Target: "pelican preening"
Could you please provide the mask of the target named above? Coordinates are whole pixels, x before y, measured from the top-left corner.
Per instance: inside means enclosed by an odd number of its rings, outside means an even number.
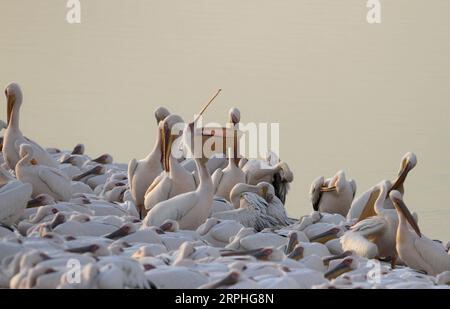
[[[346,217],[349,210],[353,199],[356,193],[356,183],[353,179],[347,180],[343,171],[338,171],[334,177],[329,179],[324,179],[322,176],[315,180],[311,186],[310,193],[314,210],[329,213],[336,213]]]
[[[19,129],[19,116],[22,94],[17,83],[7,86],[7,123],[0,127],[6,127],[0,166],[0,288],[375,288],[400,288],[404,287],[441,288],[450,282],[450,256],[444,242],[431,240],[422,234],[415,215],[410,213],[403,200],[405,178],[418,162],[413,152],[404,156],[396,179],[379,183],[354,200],[357,185],[341,170],[328,180],[321,176],[312,183],[310,195],[314,211],[296,220],[288,217],[285,206],[286,196],[294,175],[288,165],[270,151],[265,159],[238,157],[237,139],[239,135],[240,111],[235,107],[228,111],[228,123],[223,127],[198,128],[196,120],[185,126],[181,117],[162,107],[156,109],[156,140],[150,153],[142,160],[131,160],[127,167],[114,162],[111,155],[103,154],[93,159],[87,155],[84,144],[77,144],[73,149],[43,148],[23,136]],[[198,137],[202,146],[232,143],[228,150],[211,147],[211,156],[202,153],[191,158],[194,137]],[[67,264],[74,259],[80,263],[81,284],[67,281]],[[372,283],[374,262],[379,266],[379,280]],[[218,95],[218,90],[201,110],[200,116]]]
[[[373,211],[373,204],[376,199],[377,191],[377,187],[372,187],[367,191],[362,194],[357,198],[353,202],[347,216],[348,220],[352,219],[361,220],[368,217],[375,215]],[[403,157],[400,164],[400,168],[396,180],[392,184],[390,190],[397,190],[403,194],[404,192],[404,183],[409,172],[415,167],[417,163],[417,159],[415,154],[411,152],[407,152]],[[390,199],[386,197],[384,208],[394,209],[394,208]]]

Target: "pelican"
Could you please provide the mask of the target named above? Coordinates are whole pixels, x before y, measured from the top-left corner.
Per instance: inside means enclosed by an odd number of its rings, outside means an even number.
[[[230,192],[237,183],[246,183],[246,178],[245,173],[240,169],[238,165],[239,161],[237,150],[237,137],[235,137],[234,145],[229,151],[233,153],[229,156],[227,168],[221,169],[217,169],[212,176],[212,180],[215,188],[215,195],[226,199],[230,202]],[[229,112],[230,118],[229,122],[234,127],[239,124],[240,120],[240,111],[236,108],[232,108]]]
[[[158,128],[157,133],[157,139],[152,151],[143,159],[139,160],[133,159],[129,162],[128,169],[128,177],[132,196],[140,213],[143,213],[144,201],[144,196],[146,191],[153,181],[163,170],[162,160],[163,152],[163,144],[161,132],[159,128],[159,123],[165,119],[170,113],[165,107],[160,107],[155,110],[155,116]]]
[[[20,108],[22,103],[22,92],[19,85],[16,83],[11,83],[6,88],[5,93],[7,100],[7,120],[8,126],[5,131],[3,145],[3,156],[10,169],[15,170],[16,165],[20,159],[20,145],[24,143],[28,144],[32,147],[34,156],[33,158],[37,161],[39,165],[53,167],[57,167],[57,163],[48,152],[35,142],[23,136],[20,130],[19,125]]]
[[[7,171],[0,167],[0,223],[8,226],[14,224],[21,216],[31,196],[32,190],[32,186],[27,183],[23,183],[14,179]]]
[[[279,224],[278,220],[269,215],[268,212],[269,205],[266,199],[264,199],[266,187],[264,182],[255,186],[241,183],[234,186],[231,193],[231,197],[233,205],[236,209],[215,213],[211,216],[216,219],[227,220],[234,220],[246,227],[250,227],[255,228],[258,232],[268,227],[277,227]]]
[[[229,244],[230,238],[235,236],[244,226],[236,221],[232,220],[221,220],[214,218],[209,218],[197,229],[197,233],[199,234],[202,239],[212,246],[223,247]]]
[[[181,230],[182,229],[195,230],[207,219],[212,210],[213,194],[214,189],[210,175],[205,165],[207,159],[203,158],[196,158],[197,168],[199,172],[200,179],[200,183],[196,190],[194,191],[181,194],[159,203],[150,210],[144,220],[144,225],[149,226],[160,226],[165,220],[169,219],[177,221]]]
[[[345,173],[339,170],[333,178],[325,179],[322,177],[317,178],[311,185],[310,194],[314,210],[334,214],[336,213],[346,217],[356,192],[356,184],[354,180],[346,180]]]
[[[396,237],[398,222],[398,217],[395,209],[387,209],[384,207],[386,198],[392,187],[389,181],[382,181],[378,187],[378,195],[374,204],[374,209],[377,216],[372,216],[365,219],[352,226],[350,231],[346,232],[341,238],[341,242],[343,250],[350,250],[355,252],[359,255],[367,258],[390,257],[392,266],[395,266],[397,257],[396,244]]]
[[[150,284],[152,286],[159,289],[194,289],[208,283],[208,278],[206,275],[188,268],[180,266],[173,266],[171,267],[166,267],[156,268],[146,272],[145,275],[147,280]]]
[[[255,185],[263,181],[271,183],[274,186],[276,195],[284,204],[289,187],[289,183],[293,181],[293,174],[286,162],[281,162],[273,152],[269,152],[265,161],[256,160],[242,161],[247,163],[242,163],[241,167],[246,175],[247,183],[253,185]]]
[[[33,187],[33,198],[43,193],[47,194],[60,201],[68,201],[71,197],[72,194],[71,183],[67,176],[57,169],[38,164],[34,158],[34,148],[28,144],[22,144],[20,147],[20,153],[21,159],[17,164],[15,170],[18,179],[23,182],[30,183]]]
[[[450,271],[450,256],[446,251],[443,245],[430,239],[422,234],[416,222],[403,201],[401,193],[397,191],[390,191],[390,197],[398,214],[399,225],[396,234],[396,238],[397,242],[396,247],[399,255],[403,262],[410,267],[417,270],[426,272],[427,274],[435,276],[445,271]],[[412,231],[409,227],[408,223],[412,227]]]
[[[378,187],[374,186],[357,198],[353,200],[351,207],[347,215],[347,220],[357,220],[359,221],[371,216],[375,215],[373,204],[377,198],[378,192]],[[401,161],[400,167],[397,178],[394,182],[390,190],[396,190],[404,194],[404,182],[409,172],[415,167],[417,163],[417,159],[415,154],[411,152],[407,152],[403,157]],[[384,202],[384,208],[391,209],[395,209],[390,199],[386,198]]]
[[[163,154],[163,158],[164,172],[159,175],[148,188],[146,192],[144,202],[146,212],[150,210],[157,204],[183,193],[194,191],[196,187],[196,182],[194,176],[179,165],[177,159],[172,154],[172,147],[174,140],[180,136],[180,132],[177,129],[183,122],[182,118],[174,114],[173,113],[160,123],[162,129],[163,143],[164,147]]]

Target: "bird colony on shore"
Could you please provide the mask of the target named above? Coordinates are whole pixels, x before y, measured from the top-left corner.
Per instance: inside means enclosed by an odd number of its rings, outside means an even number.
[[[450,265],[449,244],[427,238],[419,228],[417,214],[411,213],[403,200],[405,178],[418,162],[414,153],[407,153],[402,159],[397,177],[394,181],[384,180],[361,194],[356,195],[356,183],[340,171],[330,178],[320,177],[313,181],[310,192],[313,212],[300,218],[292,218],[287,215],[284,206],[293,174],[288,165],[271,152],[262,160],[218,156],[181,159],[173,157],[171,149],[177,137],[197,134],[193,127],[175,134],[173,127],[184,120],[162,107],[155,110],[157,139],[150,154],[142,160],[131,160],[128,165],[114,163],[111,155],[106,154],[94,159],[86,155],[83,143],[68,151],[43,147],[21,133],[19,119],[23,91],[13,82],[5,90],[7,102],[7,122],[2,124],[4,130],[0,163],[0,288],[334,288],[446,288],[450,282]],[[228,129],[240,122],[240,111],[234,107],[228,114]]]

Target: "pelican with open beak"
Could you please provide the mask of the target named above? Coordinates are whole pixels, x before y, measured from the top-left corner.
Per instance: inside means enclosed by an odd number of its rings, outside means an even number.
[[[11,83],[6,88],[5,93],[7,100],[7,124],[8,126],[5,131],[2,150],[4,158],[10,169],[14,170],[17,163],[20,159],[19,149],[21,144],[28,144],[33,148],[34,158],[40,165],[52,167],[57,167],[58,165],[57,161],[44,149],[37,143],[23,136],[19,126],[20,109],[22,102],[23,95],[20,86],[16,83]]]
[[[132,159],[129,163],[128,168],[128,176],[131,194],[142,217],[144,213],[144,200],[146,191],[158,175],[160,175],[163,170],[163,149],[162,130],[160,124],[170,113],[165,107],[160,107],[155,110],[154,115],[156,120],[157,130],[157,138],[152,150],[144,159],[137,161],[136,159]]]
[[[355,220],[360,221],[366,218],[376,215],[374,207],[374,203],[376,200],[379,193],[378,187],[374,186],[362,194],[357,198],[353,202],[347,216],[347,220]],[[403,195],[404,193],[404,183],[409,172],[415,167],[417,163],[417,159],[415,154],[411,152],[407,152],[403,157],[400,164],[400,169],[399,169],[397,178],[393,181],[386,198],[384,202],[384,208],[389,209],[395,209],[391,201],[388,197],[390,191],[397,190]]]
[[[390,197],[398,214],[399,221],[396,238],[397,240],[396,248],[401,259],[407,266],[420,271],[424,271],[429,275],[435,276],[445,271],[450,271],[450,256],[442,244],[432,240],[422,234],[418,225],[411,214],[403,200],[401,193],[395,190],[390,192]]]
[[[246,178],[245,173],[239,168],[238,145],[238,140],[237,131],[233,138],[233,146],[230,150],[230,155],[228,159],[228,165],[223,169],[218,169],[213,173],[212,178],[215,189],[215,195],[224,198],[230,202],[230,193],[232,189],[236,184],[241,183],[246,183]],[[233,129],[239,124],[240,120],[240,111],[236,108],[232,108],[229,112],[229,122]]]

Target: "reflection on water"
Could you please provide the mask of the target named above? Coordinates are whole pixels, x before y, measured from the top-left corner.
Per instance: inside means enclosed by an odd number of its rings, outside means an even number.
[[[126,162],[133,157],[143,157],[153,144],[155,128],[152,110],[162,104],[189,120],[216,88],[223,88],[223,92],[206,114],[207,121],[226,121],[229,107],[239,106],[243,121],[280,122],[281,156],[294,170],[295,178],[288,200],[288,210],[293,217],[312,211],[308,198],[309,184],[318,175],[331,176],[340,168],[357,181],[359,193],[382,180],[395,177],[402,154],[413,150],[418,156],[418,165],[407,180],[405,200],[419,214],[422,230],[432,237],[448,240],[450,211],[450,129],[450,79],[449,0],[436,0],[431,3],[418,0],[386,1],[382,3],[382,24],[367,25],[365,2],[360,0],[338,1],[285,0],[281,3],[265,0],[237,1],[180,0],[128,1],[110,0],[82,1],[82,25],[68,25],[65,20],[65,1],[53,0],[38,3],[23,1],[1,2],[0,37],[0,86],[16,79],[22,86],[25,94],[21,124],[25,133],[43,144],[69,148],[81,141],[92,155],[110,151],[117,160]]]

